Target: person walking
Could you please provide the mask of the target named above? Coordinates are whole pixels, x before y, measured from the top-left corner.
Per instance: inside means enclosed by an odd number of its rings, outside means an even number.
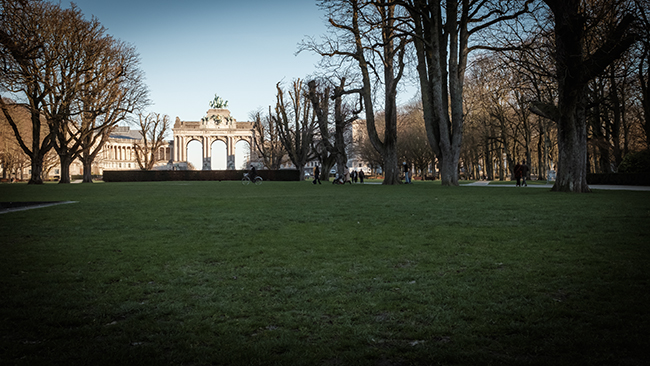
[[[406,184],[410,184],[411,183],[410,174],[409,176],[410,171],[410,167],[404,160],[403,165],[403,169],[405,176],[405,182]]]
[[[344,178],[343,183],[348,183],[352,184],[351,180],[350,179],[350,172],[348,167],[346,166],[345,165],[344,172]]]
[[[527,187],[526,179],[529,171],[529,168],[526,163],[522,161],[522,184]]]
[[[318,182],[318,184],[322,184],[320,178],[320,169],[318,165],[317,164],[314,168],[314,177],[313,184],[317,184],[315,183]]]
[[[516,186],[519,187],[521,186],[521,183],[520,183],[522,175],[522,166],[518,161],[514,168],[514,173],[516,180]]]
[[[362,184],[364,183],[365,174],[363,170],[364,169],[361,169],[358,174],[361,185]]]

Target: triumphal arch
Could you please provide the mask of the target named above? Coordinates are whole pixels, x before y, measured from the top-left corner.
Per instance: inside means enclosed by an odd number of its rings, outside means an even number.
[[[236,151],[236,145],[242,141],[248,142],[249,152],[254,151],[254,122],[238,122],[232,118],[228,109],[222,108],[208,109],[207,115],[200,121],[182,121],[177,116],[173,129],[174,141],[174,166],[181,166],[188,163],[187,153],[189,144],[193,141],[198,141],[202,146],[202,167],[194,167],[195,169],[210,170],[217,166],[214,160],[222,156],[214,156],[215,146],[225,146],[224,163],[226,169],[242,169],[235,166],[235,155],[241,156],[242,151]]]

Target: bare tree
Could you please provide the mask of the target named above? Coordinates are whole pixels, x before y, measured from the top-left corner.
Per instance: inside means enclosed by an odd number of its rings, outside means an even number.
[[[152,170],[154,166],[159,160],[158,150],[166,144],[165,136],[170,127],[170,116],[152,112],[146,115],[142,113],[138,113],[138,121],[142,138],[140,141],[134,143],[134,151],[137,162],[141,170]]]
[[[32,148],[23,148],[32,158],[32,168],[33,176],[30,182],[38,183],[43,170],[42,161],[44,154],[53,146],[60,158],[61,178],[60,183],[70,183],[69,165],[78,157],[82,157],[86,172],[86,180],[90,182],[90,165],[107,137],[107,132],[115,123],[124,118],[124,108],[135,99],[142,101],[146,96],[146,89],[142,86],[140,73],[137,69],[137,58],[132,48],[121,44],[105,34],[105,30],[96,19],[86,20],[80,10],[74,5],[69,9],[43,2],[27,1],[3,1],[3,26],[2,31],[3,57],[9,66],[3,70],[3,81],[10,91],[24,95],[29,102],[32,113],[33,135]],[[40,140],[40,114],[44,116],[50,130],[40,146],[34,146]],[[136,80],[136,92],[127,88],[126,79]],[[118,89],[109,84],[122,83]],[[30,55],[24,50],[32,50]]]
[[[29,156],[31,163],[31,176],[28,184],[43,184],[43,161],[44,157],[52,147],[53,139],[53,131],[43,129],[42,113],[48,91],[41,76],[42,70],[51,66],[57,60],[43,51],[44,47],[44,35],[51,31],[50,20],[57,17],[60,13],[60,8],[49,3],[33,0],[2,0],[0,4],[0,55],[3,66],[0,70],[0,81],[1,91],[8,91],[13,94],[26,99],[25,105],[30,112],[31,128],[27,134],[21,132],[12,118],[4,98],[0,97],[0,106],[13,131],[22,150]]]
[[[19,168],[29,163],[29,158],[20,146],[12,128],[9,123],[3,112],[0,116],[0,163],[3,169],[2,174],[2,179],[10,178],[11,174],[15,174]],[[21,136],[29,136],[30,122],[30,114],[29,110],[26,106],[16,104],[10,100],[5,100],[7,112],[17,126]]]
[[[329,181],[329,172],[336,162],[338,156],[341,152],[341,146],[337,144],[342,140],[343,132],[341,131],[339,139],[339,126],[335,126],[335,138],[333,142],[332,139],[330,125],[330,86],[321,86],[319,91],[316,80],[311,80],[308,84],[308,97],[312,104],[312,107],[316,116],[318,124],[318,129],[312,144],[312,148],[321,166],[321,180]],[[344,146],[342,152],[345,153]]]
[[[273,121],[278,129],[280,140],[291,161],[300,172],[300,180],[304,180],[304,168],[306,163],[315,157],[311,147],[313,142],[314,133],[316,128],[316,118],[311,107],[310,101],[307,97],[301,80],[297,79],[292,84],[292,88],[288,93],[290,101],[285,102],[284,97],[284,93],[279,82],[276,86],[277,90],[275,113],[272,117]]]
[[[646,148],[650,148],[650,1],[646,0],[635,0],[636,11],[640,18],[640,32],[641,38],[637,70],[637,76],[641,92],[641,100],[643,115],[642,125],[645,136]]]
[[[271,170],[278,170],[287,159],[286,157],[287,153],[280,139],[279,129],[272,119],[271,107],[270,106],[268,114],[263,115],[261,111],[254,112],[251,117],[254,122],[254,145],[258,156],[261,158],[263,166]]]
[[[410,38],[399,29],[403,26],[404,18],[396,4],[382,1],[348,0],[323,0],[318,4],[328,12],[329,22],[335,36],[320,44],[314,42],[303,46],[327,58],[340,59],[342,63],[350,62],[355,65],[360,75],[361,84],[358,88],[345,91],[346,94],[358,93],[362,97],[369,140],[382,157],[385,175],[383,184],[400,184],[397,152],[397,87],[403,75],[406,64],[405,55]],[[375,121],[376,110],[374,100],[383,96],[384,100],[383,109],[386,119],[383,136],[379,135]]]
[[[528,11],[528,5],[533,1],[458,1],[408,0],[400,3],[408,10],[413,21],[413,36],[417,58],[417,70],[419,77],[423,108],[429,142],[440,162],[440,172],[442,185],[458,185],[458,174],[463,122],[463,89],[468,57],[471,50],[490,47],[478,44],[470,47],[469,40],[472,35],[477,35],[498,23],[514,19]]]
[[[54,132],[53,145],[60,158],[61,176],[59,183],[70,183],[69,165],[80,155],[81,142],[84,137],[80,135],[89,132],[81,129],[72,122],[72,118],[82,113],[77,102],[81,91],[85,84],[95,81],[93,73],[97,66],[98,61],[110,45],[110,41],[105,35],[105,30],[96,19],[86,20],[80,10],[74,5],[69,9],[60,9],[55,18],[49,19],[48,24],[51,30],[43,35],[45,47],[42,52],[54,61],[48,66],[42,69],[39,75],[44,81],[44,86],[47,91],[43,111],[46,116],[50,130]]]
[[[331,168],[336,162],[338,174],[342,177],[347,158],[345,132],[350,127],[351,123],[357,119],[357,114],[361,112],[360,110],[353,110],[343,102],[343,97],[345,88],[346,78],[342,77],[338,85],[334,87],[334,92],[330,93],[330,87],[328,86],[319,91],[317,89],[317,82],[313,80],[308,83],[309,90],[308,97],[312,104],[318,123],[318,133],[315,139],[315,146],[311,147],[318,157],[322,169],[323,175],[322,180],[328,181]],[[334,99],[334,112],[332,116],[330,109],[330,99]],[[333,119],[333,124],[329,121]]]
[[[148,104],[148,91],[144,81],[143,73],[139,68],[139,58],[134,48],[124,43],[110,38],[102,40],[109,43],[95,63],[95,67],[86,73],[85,78],[90,81],[82,85],[78,94],[78,102],[81,113],[73,119],[74,139],[79,142],[80,150],[80,159],[83,164],[83,182],[92,182],[92,164],[102,149],[114,126],[124,120],[137,109],[141,109]]]
[[[620,10],[618,2],[604,1],[583,2],[579,0],[544,0],[554,16],[555,40],[555,57],[558,86],[558,106],[540,102],[534,112],[545,116],[557,122],[558,126],[558,138],[559,158],[557,179],[552,190],[566,192],[591,192],[586,180],[587,154],[587,132],[586,115],[588,83],[625,52],[634,41],[636,36],[629,31],[635,18],[630,14]],[[587,33],[587,29],[600,31],[597,38],[595,33]],[[603,39],[599,43],[596,38]],[[608,13],[607,17],[600,16]]]
[[[435,156],[427,141],[426,132],[424,122],[422,115],[422,104],[413,102],[404,106],[398,115],[398,132],[399,136],[398,143],[398,155],[400,160],[408,162],[413,168],[417,175],[418,171],[423,178],[426,174],[430,165],[435,165]]]
[[[531,107],[531,102],[540,101],[557,101],[557,81],[555,77],[555,66],[548,55],[555,46],[552,31],[548,29],[547,14],[539,14],[541,20],[535,23],[539,26],[531,31],[532,35],[527,39],[522,39],[509,50],[495,54],[497,63],[505,67],[507,73],[511,75],[513,80],[512,87],[516,92],[516,106],[519,116],[526,117]],[[551,161],[557,161],[551,158],[556,146],[557,129],[555,123],[539,116],[533,119],[528,116],[524,125],[526,154],[527,159],[532,171],[536,171],[538,179],[546,179],[546,174],[550,169]],[[533,165],[531,144],[535,138],[537,162]],[[536,107],[539,103],[533,103]],[[527,108],[522,107],[527,104]]]

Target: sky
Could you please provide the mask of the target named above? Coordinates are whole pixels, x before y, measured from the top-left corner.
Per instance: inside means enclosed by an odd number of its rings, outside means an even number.
[[[296,78],[304,78],[315,72],[320,56],[307,52],[296,55],[299,42],[308,37],[318,37],[326,32],[323,11],[317,7],[314,0],[183,0],[151,0],[78,0],[74,2],[87,18],[96,17],[110,35],[135,46],[141,58],[141,67],[145,74],[152,104],[148,111],[170,115],[172,122],[178,117],[184,121],[198,121],[205,115],[215,94],[228,101],[228,109],[237,121],[249,121],[251,112],[261,109],[266,110],[275,103],[275,84],[281,81],[287,83]],[[62,0],[61,5],[67,8],[69,3]]]

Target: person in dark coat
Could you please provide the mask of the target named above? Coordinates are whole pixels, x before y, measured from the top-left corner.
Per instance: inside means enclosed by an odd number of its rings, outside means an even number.
[[[358,175],[359,177],[360,183],[364,183],[365,174],[363,170],[360,170]]]
[[[248,173],[248,176],[251,182],[254,182],[255,178],[257,175],[256,169],[252,164]]]
[[[521,186],[521,183],[520,183],[522,175],[522,166],[518,161],[514,168],[514,173],[516,180],[516,186],[519,187]]]
[[[522,184],[525,186],[527,186],[526,180],[528,172],[529,172],[529,168],[525,162],[522,162]]]
[[[410,184],[411,183],[410,174],[410,166],[405,162],[403,162],[403,169],[405,177],[405,182],[406,184]]]

